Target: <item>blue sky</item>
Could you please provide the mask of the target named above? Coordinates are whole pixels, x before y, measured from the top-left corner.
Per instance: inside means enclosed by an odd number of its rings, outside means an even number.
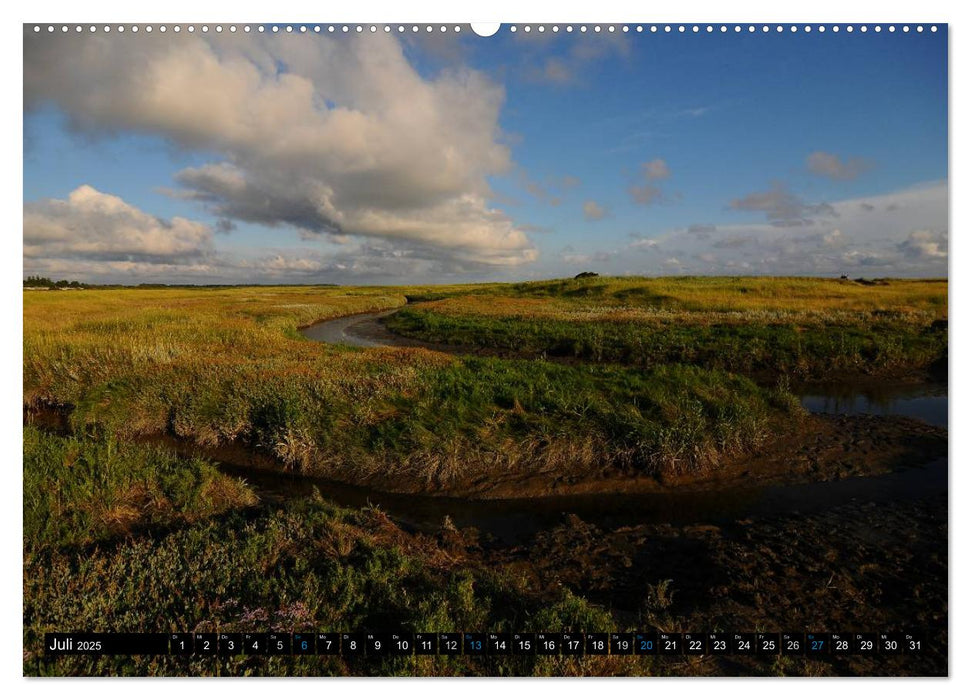
[[[947,32],[790,32],[779,33],[543,33],[504,30],[488,39],[465,34],[216,36],[67,36],[25,33],[24,273],[116,282],[419,282],[556,277],[591,269],[610,274],[773,274],[877,276],[947,276]]]

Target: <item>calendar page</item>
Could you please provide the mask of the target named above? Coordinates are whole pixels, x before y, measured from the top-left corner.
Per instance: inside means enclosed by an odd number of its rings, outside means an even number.
[[[27,676],[625,676],[948,676],[948,23],[588,22],[296,22],[28,23],[23,25],[23,674]]]

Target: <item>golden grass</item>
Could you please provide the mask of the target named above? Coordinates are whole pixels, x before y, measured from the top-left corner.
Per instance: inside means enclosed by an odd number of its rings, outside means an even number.
[[[35,400],[70,402],[88,388],[127,373],[162,373],[172,371],[204,381],[208,378],[255,373],[254,379],[270,383],[283,377],[316,377],[318,381],[336,385],[363,374],[390,384],[406,384],[414,353],[378,351],[364,355],[304,341],[296,332],[298,328],[329,318],[399,306],[406,302],[400,294],[360,292],[330,288],[272,288],[182,289],[149,290],[133,289],[91,290],[71,293],[53,292],[25,292],[24,297],[24,402]]]
[[[423,307],[449,315],[471,315],[580,321],[648,321],[690,315],[692,322],[759,321],[806,319],[838,320],[876,312],[891,312],[898,316],[932,320],[947,318],[947,280],[887,280],[865,283],[848,280],[796,278],[593,278],[584,280],[562,280],[476,288],[465,294],[424,302]]]
[[[775,317],[791,322],[791,314],[826,317],[890,312],[927,322],[946,313],[946,282],[896,281],[875,286],[828,280],[774,279],[596,279],[529,283],[389,288],[282,287],[109,289],[74,292],[24,292],[24,403],[73,406],[74,428],[95,423],[122,437],[164,434],[209,447],[237,441],[292,468],[358,481],[395,474],[399,488],[406,476],[416,489],[444,487],[475,471],[484,476],[555,470],[585,472],[604,464],[675,471],[714,465],[721,455],[738,452],[757,444],[774,395],[726,375],[706,373],[714,366],[704,357],[651,362],[648,370],[552,367],[549,363],[472,361],[418,348],[356,349],[307,341],[296,329],[324,319],[403,306],[407,299],[433,299],[418,306],[461,316],[547,318],[554,322],[616,319],[637,324],[661,317],[668,326],[686,320],[697,326],[727,315],[739,322],[767,327]],[[712,352],[736,354],[740,341],[719,342]],[[703,341],[689,335],[671,341],[689,350]],[[700,371],[664,370],[669,362],[699,365]],[[895,345],[886,342],[881,355],[890,366]],[[129,517],[120,510],[111,517],[121,521]]]

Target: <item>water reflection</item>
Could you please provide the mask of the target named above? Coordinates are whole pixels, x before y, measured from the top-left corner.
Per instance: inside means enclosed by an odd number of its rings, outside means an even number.
[[[837,385],[819,385],[801,388],[801,404],[810,412],[828,414],[868,414],[885,416],[896,415],[914,418],[935,426],[948,427],[948,407],[947,386],[931,384],[858,388],[847,384]]]
[[[742,517],[765,516],[828,509],[845,503],[890,501],[901,498],[909,499],[945,493],[948,485],[947,459],[939,459],[925,466],[879,476],[847,478],[841,481],[698,491],[639,494],[601,494],[523,499],[477,500],[386,493],[310,477],[234,468],[223,464],[223,469],[254,484],[266,498],[284,500],[297,496],[310,496],[315,490],[323,496],[345,507],[378,506],[405,527],[427,532],[437,531],[447,515],[458,528],[473,527],[499,543],[523,543],[538,533],[562,523],[568,513],[606,529],[642,524],[727,523]]]

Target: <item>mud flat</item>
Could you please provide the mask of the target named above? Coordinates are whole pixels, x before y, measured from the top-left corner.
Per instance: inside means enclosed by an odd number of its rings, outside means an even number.
[[[617,620],[678,633],[711,630],[835,631],[848,632],[913,631],[924,635],[926,650],[919,656],[830,657],[821,662],[803,658],[702,657],[677,665],[658,664],[657,671],[682,675],[763,674],[824,675],[947,675],[947,496],[942,495],[909,501],[874,502],[865,499],[814,513],[793,512],[784,516],[740,519],[727,524],[649,525],[604,529],[573,516],[565,516],[561,525],[539,534],[530,544],[490,553],[490,562],[526,577],[539,592],[563,586],[612,611]]]

